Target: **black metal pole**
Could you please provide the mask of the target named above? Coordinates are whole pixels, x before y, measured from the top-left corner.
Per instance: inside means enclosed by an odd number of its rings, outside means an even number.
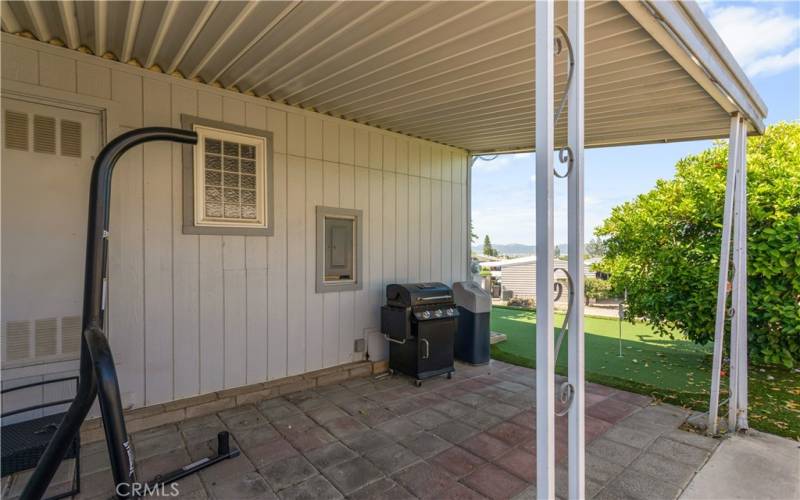
[[[130,484],[136,482],[133,454],[126,430],[119,387],[112,353],[106,337],[100,329],[90,327],[84,334],[89,348],[93,363],[94,373],[97,383],[97,388],[112,473],[115,484],[126,483]],[[130,486],[121,491],[130,492]]]
[[[131,482],[136,478],[125,427],[120,395],[112,356],[104,333],[105,289],[107,270],[108,235],[112,173],[117,160],[130,148],[143,143],[155,141],[169,141],[196,145],[197,137],[193,131],[163,127],[148,127],[131,131],[117,137],[104,147],[96,159],[92,173],[89,206],[83,308],[81,354],[79,387],[75,398],[60,425],[38,463],[21,496],[25,500],[37,500],[43,497],[71,442],[77,434],[98,393],[97,376],[100,380],[100,404],[115,484]]]

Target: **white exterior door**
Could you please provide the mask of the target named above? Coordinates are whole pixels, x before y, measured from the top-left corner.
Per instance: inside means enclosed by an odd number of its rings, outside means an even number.
[[[2,352],[4,387],[47,376],[64,369],[65,361],[79,357],[86,228],[91,167],[100,146],[100,115],[6,97],[2,98],[2,174],[0,178],[2,206],[1,218],[2,240]],[[23,399],[39,397],[31,394]]]

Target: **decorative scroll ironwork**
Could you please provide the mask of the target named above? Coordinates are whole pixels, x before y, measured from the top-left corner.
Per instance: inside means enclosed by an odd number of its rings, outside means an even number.
[[[561,346],[569,328],[569,318],[574,303],[575,295],[572,277],[566,269],[560,268],[556,268],[553,272],[561,272],[566,276],[568,292],[568,300],[567,311],[565,315],[555,347],[555,352],[554,359],[557,360],[559,355]],[[568,413],[573,403],[575,392],[575,387],[567,381],[560,384],[558,391],[559,402],[563,405],[563,409],[555,412],[556,416],[563,416]],[[563,292],[563,284],[557,281],[554,285],[554,290],[557,295],[555,300],[559,299]]]
[[[559,174],[559,172],[554,169],[554,176],[560,178],[565,178],[569,176],[571,172],[574,165],[574,153],[572,149],[568,144],[559,150],[558,158],[561,164],[567,164],[567,169],[563,174]]]
[[[557,125],[560,117],[566,105],[570,89],[573,83],[574,72],[575,68],[575,59],[573,47],[566,30],[557,24],[555,27],[560,37],[555,39],[556,53],[558,56],[563,50],[563,45],[566,45],[568,53],[568,63],[569,67],[566,86],[555,115],[554,124],[554,129]],[[554,169],[554,175],[559,178],[565,178],[569,176],[572,170],[574,163],[574,151],[567,145],[559,149],[559,161],[563,164],[567,164],[567,169],[565,173],[561,174]],[[565,40],[562,45],[561,39]]]
[[[568,61],[569,67],[567,81],[564,94],[563,94],[556,112],[554,120],[554,127],[556,126],[565,106],[566,106],[569,90],[573,81],[575,66],[575,59],[573,47],[566,30],[557,24],[555,28],[563,39],[568,51]],[[560,41],[557,37],[556,42],[556,53],[560,54],[563,49]]]
[[[563,45],[566,45],[568,53],[568,63],[569,67],[566,85],[554,118],[554,127],[556,127],[567,102],[570,89],[573,84],[575,65],[575,57],[573,47],[566,30],[560,26],[554,26],[560,37],[555,39],[556,54],[560,54],[563,50]],[[568,271],[562,268],[557,268],[553,272],[561,272],[566,276],[568,289],[568,301],[567,312],[564,318],[558,339],[555,348],[555,359],[557,361],[563,340],[568,331],[570,314],[573,306],[574,298],[574,288],[572,278]],[[563,416],[568,413],[574,400],[575,388],[570,382],[566,381],[559,385],[558,398],[564,409],[555,411],[557,416]],[[558,159],[560,163],[567,165],[566,171],[562,174],[554,169],[554,176],[558,178],[567,178],[573,170],[575,157],[574,152],[568,144],[559,149]],[[558,300],[563,292],[563,285],[557,281],[554,285],[557,296],[555,300]]]

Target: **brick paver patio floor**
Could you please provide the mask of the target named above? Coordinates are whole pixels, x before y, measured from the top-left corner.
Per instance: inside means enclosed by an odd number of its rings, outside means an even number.
[[[417,389],[408,377],[363,378],[293,394],[133,434],[132,439],[140,478],[147,479],[213,453],[216,433],[227,428],[243,454],[180,481],[181,498],[256,499],[407,499],[535,498],[535,371],[494,361],[487,367],[458,366],[454,379],[431,379]],[[687,410],[667,405],[653,405],[650,398],[593,384],[587,384],[586,442],[587,496],[602,499],[639,498],[643,499],[676,498],[713,451],[718,441],[677,429],[689,415]],[[82,447],[82,498],[108,497],[113,492],[104,441]],[[566,497],[567,417],[556,417],[557,495]],[[12,498],[20,492],[27,475],[6,482],[3,498]]]

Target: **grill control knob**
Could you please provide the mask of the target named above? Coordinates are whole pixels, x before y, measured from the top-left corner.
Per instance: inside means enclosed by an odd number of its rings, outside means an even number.
[[[438,318],[441,318],[443,315],[443,311],[441,309],[437,309],[435,312],[435,316]]]
[[[449,316],[453,316],[455,311],[454,310],[453,308],[449,308],[446,310],[446,314]]]
[[[424,311],[423,310],[422,315],[421,313],[423,319],[430,319],[431,315],[430,311],[426,311],[428,310]]]

